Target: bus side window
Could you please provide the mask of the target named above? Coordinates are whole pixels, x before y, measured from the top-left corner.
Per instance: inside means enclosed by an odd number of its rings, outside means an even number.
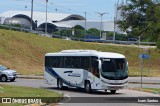
[[[45,58],[45,67],[50,67],[50,58],[51,57],[47,56]]]
[[[57,56],[56,63],[56,68],[62,68],[63,62],[63,58],[59,56]]]
[[[86,56],[82,57],[81,58],[81,67],[84,69],[90,71],[88,70],[90,67],[90,57],[86,57],[88,56],[84,57]]]
[[[72,68],[72,63],[71,65],[72,58],[70,57],[64,57],[64,68]]]
[[[56,67],[57,61],[57,57],[52,57],[52,67]]]
[[[75,69],[81,68],[80,65],[80,57],[72,57],[72,62],[73,68],[77,68]]]

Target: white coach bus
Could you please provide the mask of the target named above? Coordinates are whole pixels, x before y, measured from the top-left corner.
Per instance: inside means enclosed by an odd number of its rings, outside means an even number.
[[[57,85],[58,88],[61,89],[66,86],[69,87],[85,88],[86,92],[90,92],[93,90],[106,90],[104,91],[110,90],[111,93],[115,93],[117,89],[121,89],[127,86],[128,82],[128,64],[126,60],[124,55],[116,53],[104,52],[99,52],[95,50],[64,50],[58,53],[49,53],[45,54],[45,62],[44,77],[45,83],[52,85]]]

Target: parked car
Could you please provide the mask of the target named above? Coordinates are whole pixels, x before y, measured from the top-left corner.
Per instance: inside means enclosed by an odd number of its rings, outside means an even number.
[[[14,70],[10,70],[12,69],[7,68],[4,66],[0,65],[0,80],[3,82],[9,81],[7,80],[14,81],[17,77],[17,72]]]
[[[132,38],[128,38],[128,41],[138,41],[138,39],[131,37]]]

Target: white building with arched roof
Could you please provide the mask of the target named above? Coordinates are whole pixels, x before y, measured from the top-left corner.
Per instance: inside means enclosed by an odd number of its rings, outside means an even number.
[[[71,28],[75,26],[76,25],[80,25],[84,27],[85,27],[85,18],[82,16],[74,14],[58,13],[47,13],[48,14],[47,21],[47,26],[48,32],[52,32],[55,31],[60,28]],[[0,17],[5,17],[3,24],[19,24],[23,27],[29,29],[30,29],[31,25],[31,12],[29,11],[5,11],[7,12],[0,13]],[[34,11],[33,14],[32,26],[33,30],[37,30],[44,31],[45,29],[46,18],[46,14],[45,12],[38,12]],[[86,27],[87,29],[94,28],[101,30],[101,24],[100,20],[87,20],[86,23]],[[102,23],[102,30],[105,31],[114,31],[114,21],[105,21],[105,19]]]

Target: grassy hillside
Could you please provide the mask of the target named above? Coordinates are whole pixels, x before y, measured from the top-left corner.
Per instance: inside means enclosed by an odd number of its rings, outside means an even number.
[[[142,49],[132,46],[124,46],[108,45],[104,44],[90,43],[74,41],[63,40],[61,39],[49,38],[33,34],[20,32],[5,30],[0,29],[0,64],[4,65],[10,68],[17,70],[19,73],[24,74],[30,74],[43,75],[43,65],[44,57],[45,53],[52,52],[58,52],[65,49],[92,49],[100,51],[113,52],[115,52],[120,53],[125,55],[129,63],[129,74],[133,76],[136,76],[140,74],[140,60],[137,56],[142,53]],[[150,70],[148,73],[148,68],[144,69],[144,75],[149,74],[153,76],[160,76],[160,53],[154,49],[150,49],[151,51],[151,62]],[[145,61],[145,65],[147,65],[147,61]]]

